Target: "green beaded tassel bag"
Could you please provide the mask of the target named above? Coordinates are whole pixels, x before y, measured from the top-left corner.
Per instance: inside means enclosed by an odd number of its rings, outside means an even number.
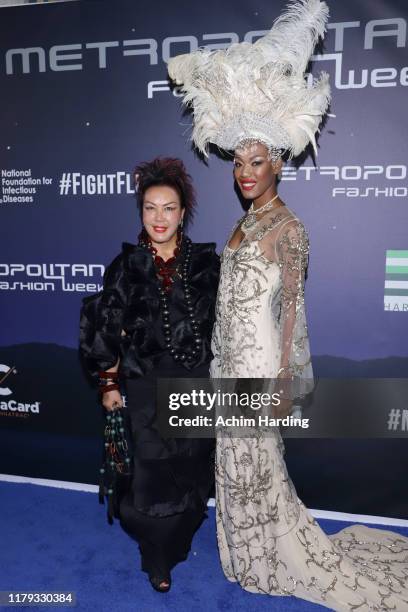
[[[119,518],[119,504],[121,496],[125,494],[130,485],[132,473],[132,467],[127,438],[124,417],[121,409],[118,409],[113,412],[107,412],[105,417],[103,463],[100,469],[99,488],[99,503],[104,504],[105,497],[107,500],[107,517],[109,524],[113,524],[113,518]]]

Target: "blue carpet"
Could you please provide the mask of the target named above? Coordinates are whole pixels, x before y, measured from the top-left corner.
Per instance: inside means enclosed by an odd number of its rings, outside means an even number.
[[[216,547],[214,508],[209,508],[209,516],[195,537],[188,561],[177,566],[173,572],[173,585],[169,594],[159,594],[152,590],[145,574],[138,570],[140,564],[137,546],[121,529],[118,523],[110,527],[105,520],[105,508],[99,505],[97,495],[34,485],[0,482],[1,516],[0,565],[0,591],[75,591],[77,599],[77,609],[98,612],[134,611],[141,612],[188,612],[192,610],[209,612],[217,610],[227,612],[274,610],[309,612],[328,609],[291,597],[273,597],[249,594],[236,585],[226,581],[221,570]],[[344,527],[345,523],[320,519],[320,524],[327,533],[333,533]],[[20,608],[35,610],[57,609],[56,606]],[[408,535],[407,528],[391,528],[395,531]]]

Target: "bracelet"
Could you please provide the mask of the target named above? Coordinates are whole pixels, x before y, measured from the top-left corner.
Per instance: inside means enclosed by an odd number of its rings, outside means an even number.
[[[113,372],[99,371],[98,374],[99,378],[106,379],[106,378],[111,379],[118,379],[118,372]]]
[[[114,382],[118,382],[118,380],[117,379],[107,378],[100,378],[98,381],[99,386],[104,386],[107,384]]]
[[[286,371],[289,372],[290,376],[288,377],[292,379],[294,378],[291,366],[285,366],[287,367],[282,367],[278,370],[277,375],[278,378],[280,374],[286,372]]]
[[[102,395],[107,392],[115,390],[117,390],[119,391],[120,389],[118,384],[109,384],[100,389],[101,396]]]
[[[113,383],[118,383],[119,378],[118,373],[119,372],[113,372],[99,371],[98,373],[99,377],[98,382],[99,387],[104,389],[103,393],[104,392],[111,389],[112,382]],[[110,389],[106,389],[109,385]]]

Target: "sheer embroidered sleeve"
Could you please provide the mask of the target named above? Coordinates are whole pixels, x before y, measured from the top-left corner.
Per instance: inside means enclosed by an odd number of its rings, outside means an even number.
[[[280,368],[278,372],[278,377],[290,380],[288,388],[291,399],[303,397],[312,391],[314,385],[307,326],[305,312],[304,296],[305,274],[308,263],[309,245],[308,237],[304,225],[295,217],[285,224],[278,236],[276,248],[282,283],[281,304],[279,322],[280,326],[281,354]]]

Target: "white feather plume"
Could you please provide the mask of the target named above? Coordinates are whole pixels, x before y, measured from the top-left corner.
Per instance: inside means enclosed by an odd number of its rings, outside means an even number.
[[[328,6],[319,0],[291,0],[286,10],[274,23],[269,33],[253,44],[245,42],[233,44],[227,49],[212,51],[202,49],[172,58],[168,64],[169,77],[181,87],[184,97],[183,102],[193,110],[194,124],[192,139],[199,150],[207,155],[208,144],[213,143],[226,150],[234,150],[241,141],[250,138],[258,139],[269,147],[287,150],[291,156],[296,156],[311,142],[316,153],[315,135],[330,101],[330,90],[327,73],[322,73],[309,87],[305,79],[305,71],[319,37],[323,36],[328,18]]]

